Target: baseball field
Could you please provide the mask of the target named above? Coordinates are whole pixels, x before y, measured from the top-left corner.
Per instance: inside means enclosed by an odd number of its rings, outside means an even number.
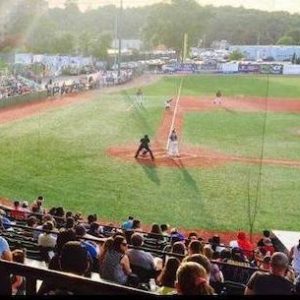
[[[256,214],[254,230],[271,229],[298,230],[300,203],[300,77],[268,76],[201,75],[181,77],[177,76],[164,77],[152,84],[142,87],[145,99],[142,108],[135,104],[136,87],[126,90],[107,93],[100,91],[86,93],[69,102],[65,99],[47,100],[47,109],[37,110],[29,115],[13,118],[18,109],[0,114],[0,197],[31,201],[41,194],[46,198],[46,207],[59,206],[86,214],[97,213],[99,220],[110,220],[119,223],[130,215],[140,218],[144,224],[165,223],[189,229],[200,228],[211,230],[249,230],[249,213]],[[169,131],[173,119],[179,136],[180,158],[168,158],[165,150]],[[134,155],[143,134],[149,134],[155,159],[153,163],[148,156],[135,160]],[[212,101],[217,90],[221,90],[223,95],[223,105],[214,105]],[[163,102],[173,96],[171,110],[165,110]],[[174,110],[177,102],[177,112],[174,119]]]

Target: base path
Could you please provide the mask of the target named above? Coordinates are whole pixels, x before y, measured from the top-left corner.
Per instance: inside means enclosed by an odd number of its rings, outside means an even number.
[[[233,162],[260,164],[259,163],[292,167],[300,167],[300,161],[294,160],[272,159],[265,158],[263,159],[250,157],[234,156],[215,151],[212,149],[187,145],[180,145],[180,157],[169,157],[165,148],[172,120],[174,106],[169,110],[165,110],[163,116],[161,124],[152,142],[151,147],[155,157],[153,162],[149,157],[149,155],[141,156],[135,161],[134,156],[139,144],[134,144],[108,148],[107,153],[124,161],[131,162],[137,162],[141,164],[156,167],[160,166],[180,168],[203,168],[214,167]],[[300,101],[293,99],[274,99],[237,97],[223,98],[223,105],[216,105],[212,103],[212,99],[207,97],[195,98],[197,97],[183,97],[179,103],[178,109],[175,122],[175,127],[179,135],[182,136],[183,119],[184,113],[194,111],[200,112],[218,109],[221,107],[228,110],[235,111],[253,112],[258,111],[265,111],[295,113],[300,113]]]

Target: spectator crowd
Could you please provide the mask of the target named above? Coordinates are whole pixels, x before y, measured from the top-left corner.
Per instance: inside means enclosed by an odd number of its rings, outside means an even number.
[[[217,234],[205,241],[197,232],[190,232],[186,235],[177,228],[171,228],[166,224],[152,224],[151,231],[144,231],[141,221],[131,216],[118,227],[111,224],[100,224],[96,214],[90,214],[85,221],[80,213],[65,211],[63,207],[54,207],[47,211],[44,207],[45,199],[41,195],[29,206],[27,201],[14,201],[12,207],[2,207],[0,211],[0,253],[1,259],[25,264],[30,252],[26,247],[30,240],[38,248],[42,259],[49,269],[75,274],[89,278],[96,273],[101,280],[148,291],[160,295],[228,295],[232,294],[259,295],[291,295],[300,293],[300,241],[288,253],[283,250],[275,237],[267,230],[263,231],[261,238],[256,244],[250,241],[245,232],[237,232],[236,239],[224,244]],[[0,294],[25,295],[26,280],[23,276],[14,275],[1,281]],[[69,286],[62,290],[57,288],[51,281],[43,280],[37,294],[42,295],[76,294],[76,287]],[[15,244],[13,239],[19,239],[19,243]],[[24,247],[20,247],[20,241],[24,243]]]
[[[3,99],[7,99],[7,98],[25,94],[33,92],[33,88],[26,84],[24,80],[18,76],[10,75],[3,75],[1,76],[0,77],[0,100]]]

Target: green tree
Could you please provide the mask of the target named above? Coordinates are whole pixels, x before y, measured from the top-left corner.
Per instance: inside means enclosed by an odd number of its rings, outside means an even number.
[[[144,40],[148,42],[149,45],[156,46],[163,43],[166,47],[174,49],[178,55],[182,52],[184,33],[188,34],[189,46],[196,45],[201,37],[203,33],[205,25],[210,16],[201,7],[195,0],[172,0],[170,4],[161,4],[156,7],[149,16],[147,20],[146,25],[143,29]]]
[[[65,32],[61,33],[58,33],[55,37],[53,42],[54,42],[53,52],[57,53],[58,54],[73,54],[74,52],[75,44],[75,40],[74,36],[71,33]]]
[[[277,41],[277,45],[295,45],[295,42],[293,38],[289,36],[283,36]]]
[[[236,50],[234,50],[234,51],[230,53],[229,58],[230,61],[238,61],[243,59],[244,57],[244,56],[240,51]]]
[[[294,29],[289,31],[286,33],[287,34],[285,35],[290,37],[294,40],[295,44],[299,45],[300,43],[300,30],[298,29]]]
[[[103,33],[92,40],[91,45],[91,51],[90,53],[93,57],[104,60],[108,58],[108,50],[110,47],[112,42],[112,38],[110,33]]]

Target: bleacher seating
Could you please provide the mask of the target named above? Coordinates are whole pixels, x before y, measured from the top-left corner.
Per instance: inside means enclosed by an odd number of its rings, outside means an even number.
[[[124,286],[116,285],[101,278],[96,282],[82,277],[72,281],[72,276],[60,272],[58,277],[64,281],[54,280],[56,287],[64,286],[68,286],[67,282],[70,282],[70,286],[75,287],[75,293],[87,292],[90,294],[112,294],[116,293],[127,294],[137,294],[149,296],[155,294],[145,292],[149,287],[149,280],[152,278],[157,278],[162,270],[157,270],[149,271],[142,267],[131,264],[131,268],[134,274],[138,276],[140,284],[134,289]],[[167,257],[176,257],[181,260],[186,256],[170,252],[174,240],[169,235],[168,237],[158,234],[142,231],[137,232],[143,236],[144,242],[141,247],[136,247],[130,244],[130,237],[134,231],[131,230],[123,231],[120,227],[106,224],[99,224],[102,229],[102,234],[104,238],[89,236],[80,236],[80,240],[93,241],[101,247],[105,242],[107,238],[120,233],[124,235],[129,245],[129,249],[139,249],[151,253],[153,257],[160,258],[164,266]],[[19,221],[15,220],[8,229],[2,228],[0,235],[6,239],[9,244],[11,250],[20,249],[26,249],[26,254],[27,258],[46,263],[46,267],[50,261],[52,256],[49,252],[57,251],[52,248],[46,248],[39,246],[37,240],[33,234],[38,231],[45,232],[43,229],[33,228],[26,225],[26,220]],[[252,274],[258,270],[258,267],[254,267],[244,266],[239,263],[234,264],[220,261],[221,260],[211,260],[211,263],[218,265],[224,277],[224,282],[218,285],[218,292],[222,295],[242,295],[247,283]],[[48,276],[53,279],[58,273],[54,271],[32,269],[32,267],[1,261],[0,262],[0,274],[12,273],[25,276],[27,284],[26,288],[28,295],[32,295],[37,292],[36,285],[36,279],[42,280]],[[100,269],[96,260],[92,272],[98,273]],[[10,208],[4,206],[0,207],[7,212],[8,218],[11,212]],[[63,217],[52,216],[56,220],[61,219],[58,223],[65,224],[62,221]],[[36,216],[43,220],[43,215],[35,213],[29,213]],[[60,231],[54,230],[49,233],[54,235],[58,235]],[[78,224],[88,224],[83,220],[77,220]],[[185,239],[185,244],[189,243],[189,239]],[[202,241],[202,243],[209,245],[209,242]],[[87,289],[88,286],[93,287],[93,289]],[[224,248],[230,249],[229,245]],[[26,236],[22,233],[26,231]]]

